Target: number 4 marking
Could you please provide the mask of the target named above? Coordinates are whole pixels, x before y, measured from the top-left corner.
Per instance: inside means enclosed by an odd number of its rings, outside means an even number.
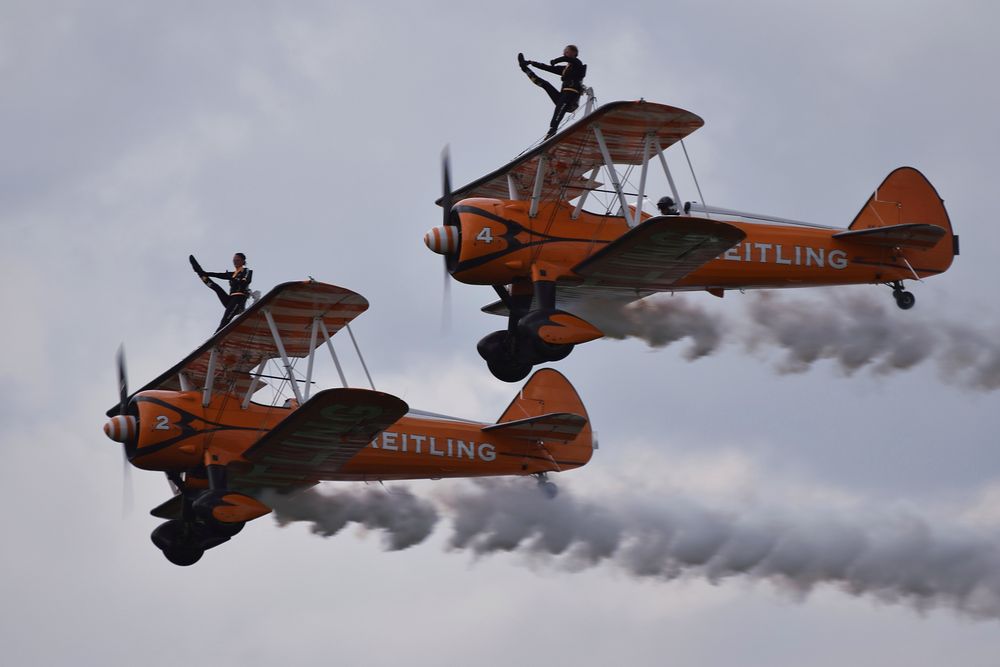
[[[482,241],[486,243],[492,243],[493,241],[492,231],[490,226],[485,226],[487,227],[483,227],[476,237],[477,240]]]
[[[156,418],[156,423],[154,427],[155,430],[169,430],[170,426],[168,417],[164,415],[158,415]]]

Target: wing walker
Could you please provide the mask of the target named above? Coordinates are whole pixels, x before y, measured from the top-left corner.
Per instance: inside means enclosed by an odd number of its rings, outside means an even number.
[[[108,412],[105,434],[123,445],[128,462],[139,468],[165,472],[175,495],[151,512],[166,521],[152,532],[152,541],[173,564],[190,566],[208,550],[233,538],[246,523],[271,511],[260,499],[265,489],[285,493],[301,490],[325,480],[368,481],[533,474],[546,494],[553,497],[557,488],[546,476],[585,465],[592,456],[593,438],[585,408],[571,384],[557,370],[541,369],[526,383],[496,423],[488,424],[411,409],[403,400],[381,391],[348,387],[331,339],[369,306],[362,296],[342,287],[307,280],[279,285],[176,365],[133,394],[128,392],[123,354],[118,357],[119,404]],[[315,352],[324,347],[330,351],[345,386],[311,393]],[[256,403],[254,397],[267,379],[287,383],[292,395],[282,405]],[[271,359],[284,371],[279,376],[264,374]],[[296,361],[306,359],[305,375],[296,370]]]
[[[885,178],[845,229],[687,202],[679,214],[652,215],[643,210],[649,167],[658,162],[673,197],[660,200],[670,205],[681,200],[664,151],[682,142],[704,122],[688,110],[642,101],[605,104],[499,169],[453,192],[447,156],[444,160],[443,224],[424,235],[427,248],[444,256],[447,273],[462,283],[491,286],[500,298],[482,309],[507,318],[507,326],[480,339],[477,349],[496,378],[512,382],[525,378],[535,364],[563,359],[578,344],[602,337],[600,329],[585,318],[588,306],[598,302],[628,303],[659,292],[706,291],[721,298],[729,290],[863,284],[888,284],[899,308],[910,309],[916,297],[903,286],[906,280],[918,280],[947,271],[959,247],[942,200],[927,179],[916,169],[901,166]],[[603,211],[591,212],[585,208],[595,192],[605,194],[610,202]]]

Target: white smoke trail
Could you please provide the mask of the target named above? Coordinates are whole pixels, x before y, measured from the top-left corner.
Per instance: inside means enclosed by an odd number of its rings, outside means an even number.
[[[330,536],[352,521],[385,530],[387,549],[407,548],[428,537],[439,515],[451,520],[448,548],[482,555],[513,551],[570,571],[607,564],[636,577],[670,580],[685,577],[702,577],[714,582],[737,576],[766,581],[802,596],[824,583],[853,595],[909,605],[919,610],[946,607],[975,618],[1000,619],[1000,537],[948,524],[935,525],[913,514],[857,512],[850,516],[826,511],[808,511],[808,516],[745,506],[738,511],[715,511],[679,497],[617,494],[603,498],[580,498],[564,489],[556,499],[550,501],[524,480],[492,480],[456,484],[433,496],[433,504],[407,492],[343,491],[328,495],[310,490],[305,502],[285,498],[275,506],[278,522],[312,521],[314,533]]]
[[[657,348],[689,337],[693,343],[683,354],[689,361],[711,354],[728,341],[763,354],[774,348],[785,353],[776,366],[780,373],[798,373],[808,371],[818,360],[831,360],[848,376],[865,367],[880,375],[903,371],[932,360],[936,362],[945,380],[961,386],[986,392],[1000,388],[1000,331],[953,322],[933,322],[911,312],[898,311],[888,300],[857,293],[818,292],[815,299],[796,299],[764,291],[749,296],[745,317],[714,313],[681,297],[647,299],[627,305],[592,303],[580,313],[613,338],[636,337]]]
[[[298,521],[311,521],[313,532],[324,537],[331,537],[353,522],[369,529],[382,530],[387,550],[402,550],[421,542],[429,536],[438,520],[438,512],[432,504],[415,496],[404,487],[395,487],[391,493],[383,489],[364,487],[339,490],[329,493],[324,493],[314,488],[292,495],[264,494],[262,501],[275,508],[275,518],[281,526]]]
[[[580,316],[598,326],[606,336],[618,339],[629,337],[640,338],[653,347],[663,347],[685,338],[690,338],[692,344],[685,352],[685,357],[691,360],[710,354],[718,347],[722,339],[725,323],[722,319],[684,299],[655,300],[645,299],[625,306],[613,303],[593,302],[580,309]]]

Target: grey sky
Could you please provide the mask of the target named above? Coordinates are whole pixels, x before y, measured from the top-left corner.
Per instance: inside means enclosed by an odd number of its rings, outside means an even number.
[[[353,664],[662,663],[768,665],[993,665],[999,648],[995,622],[970,621],[947,610],[915,611],[822,588],[798,601],[767,583],[634,580],[610,567],[569,574],[515,554],[479,559],[445,551],[446,526],[425,545],[385,554],[378,536],[349,530],[326,540],[263,518],[191,569],[171,567],[151,544],[148,509],[168,497],[163,477],[135,470],[135,511],[121,519],[121,452],[99,432],[104,409],[114,401],[113,350],[125,340],[133,387],[146,382],[206,338],[218,317],[218,304],[192,275],[185,256],[193,251],[209,270],[222,270],[235,250],[246,252],[259,289],[308,275],[358,290],[373,304],[355,327],[378,387],[425,409],[495,420],[516,388],[491,379],[473,345],[502,322],[477,310],[494,297],[485,289],[454,284],[453,329],[440,332],[441,266],[420,239],[439,219],[439,152],[450,142],[455,183],[465,183],[509,160],[544,133],[551,106],[515,67],[516,52],[541,61],[576,42],[600,101],[643,98],[691,109],[707,123],[686,142],[708,203],[845,226],[889,170],[906,163],[922,170],[944,198],[964,251],[948,273],[916,286],[917,307],[896,319],[963,324],[990,334],[999,328],[993,270],[1000,243],[991,208],[999,143],[994,4],[971,2],[760,2],[425,4],[8,2],[0,6],[0,138],[0,253],[6,355],[0,366],[0,490],[7,529],[0,561],[0,640],[10,664],[268,664],[321,659]],[[660,350],[629,340],[590,343],[556,366],[578,386],[602,445],[588,467],[562,476],[560,485],[609,499],[620,480],[715,507],[737,507],[746,499],[818,513],[832,505],[867,515],[904,508],[945,525],[971,525],[992,536],[1000,518],[999,396],[942,382],[933,364],[885,377],[863,370],[847,378],[827,361],[794,376],[774,372],[780,353],[728,344],[705,359],[686,361],[683,341]],[[739,321],[749,295],[684,297]],[[409,485],[426,495],[450,482]],[[329,363],[318,370],[326,384],[337,378]],[[891,300],[885,287],[854,288]],[[362,385],[361,369],[350,363],[349,378]],[[686,176],[683,197],[697,198]],[[823,305],[829,297],[798,293]],[[677,170],[684,157],[667,152]]]

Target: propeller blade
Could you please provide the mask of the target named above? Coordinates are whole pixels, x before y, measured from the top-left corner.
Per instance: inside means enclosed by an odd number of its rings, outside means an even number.
[[[122,450],[123,470],[122,485],[122,517],[124,518],[131,513],[133,505],[133,486],[130,462],[124,444]],[[120,403],[119,408],[119,415],[127,415],[128,391],[127,372],[125,358],[124,345],[120,344],[116,358],[118,386]]]
[[[134,496],[131,466],[123,446],[122,451],[123,470],[122,483],[122,517],[123,519],[132,514],[134,502]]]
[[[450,171],[450,151],[447,144],[442,151],[441,159],[442,165],[442,192],[443,227],[447,227],[453,205]],[[442,333],[450,332],[451,322],[451,283],[450,276],[447,266],[447,257],[445,257],[442,309]]]
[[[120,402],[119,411],[119,415],[125,415],[127,410],[128,392],[127,375],[124,348],[123,343],[119,348],[117,354],[117,365],[118,385]]]
[[[450,174],[450,151],[448,146],[446,145],[442,152],[442,188],[443,194],[442,198],[443,224],[447,226],[453,204]]]
[[[450,333],[451,325],[451,312],[452,308],[451,289],[451,277],[445,265],[444,275],[442,306],[442,333]]]

